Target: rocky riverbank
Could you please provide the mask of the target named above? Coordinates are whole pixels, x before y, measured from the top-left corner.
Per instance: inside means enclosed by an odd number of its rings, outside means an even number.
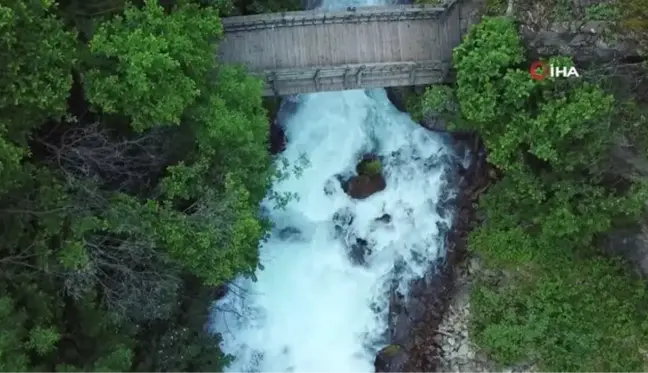
[[[458,155],[469,154],[471,164],[467,168],[457,167],[456,178],[459,193],[454,201],[456,208],[454,222],[445,239],[448,252],[446,260],[436,264],[436,270],[431,272],[427,278],[413,284],[411,297],[408,301],[394,300],[391,306],[396,310],[394,319],[391,325],[392,344],[381,351],[376,360],[376,372],[392,371],[411,372],[417,371],[438,372],[535,372],[535,367],[531,365],[522,365],[510,367],[499,367],[471,342],[469,329],[470,317],[470,295],[474,282],[478,279],[488,277],[501,277],[501,274],[485,268],[478,258],[469,256],[466,245],[469,232],[482,222],[476,214],[476,203],[478,198],[499,175],[487,163],[481,142],[476,134],[454,133],[453,137]]]
[[[411,371],[445,371],[447,357],[448,341],[442,338],[444,334],[440,331],[448,313],[456,291],[455,285],[460,277],[456,270],[458,264],[464,262],[467,235],[475,221],[474,200],[479,193],[484,190],[492,175],[487,168],[479,140],[474,134],[457,134],[453,142],[458,155],[457,160],[463,160],[466,153],[470,156],[470,166],[466,168],[458,164],[450,182],[458,186],[458,192],[454,199],[448,202],[455,206],[453,227],[446,228],[445,243],[447,250],[447,257],[435,263],[428,276],[413,283],[409,297],[405,297],[397,293],[392,294],[390,307],[389,334],[391,343],[378,353],[375,363],[376,372]],[[448,211],[450,206],[439,206],[439,210]]]
[[[500,276],[500,274],[491,271],[483,267],[479,258],[468,258],[457,265],[455,269],[456,276],[453,288],[453,292],[450,297],[449,304],[437,331],[436,341],[440,351],[440,359],[437,371],[450,372],[537,372],[536,366],[531,365],[521,365],[510,367],[499,367],[495,364],[471,341],[470,336],[469,324],[471,312],[470,305],[470,294],[475,281],[486,276]]]

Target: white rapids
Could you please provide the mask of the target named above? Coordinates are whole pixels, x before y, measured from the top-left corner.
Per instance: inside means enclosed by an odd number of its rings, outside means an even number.
[[[236,358],[226,370],[232,372],[374,372],[375,353],[386,344],[388,297],[390,287],[396,282],[404,294],[409,280],[423,276],[433,260],[445,254],[438,225],[450,226],[450,216],[442,217],[436,212],[452,187],[445,182],[451,150],[442,136],[426,130],[395,108],[382,90],[348,91],[302,95],[295,98],[294,110],[283,123],[288,144],[283,155],[293,165],[306,153],[309,163],[300,176],[278,181],[272,186],[275,192],[296,192],[300,198],[277,210],[269,202],[265,203],[275,227],[268,241],[261,245],[261,262],[264,268],[256,273],[257,281],[238,279],[224,298],[218,301],[213,313],[212,330],[222,335],[221,349]],[[343,192],[337,177],[352,174],[359,159],[365,152],[381,156],[387,188],[363,200],[353,200]],[[362,264],[353,264],[348,251],[357,238],[365,239],[372,251]],[[390,219],[376,220],[389,213]]]

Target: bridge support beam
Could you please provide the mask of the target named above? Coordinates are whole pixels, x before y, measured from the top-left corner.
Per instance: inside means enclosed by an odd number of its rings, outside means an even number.
[[[446,79],[449,66],[449,62],[437,61],[431,61],[415,62],[406,62],[346,65],[340,66],[329,66],[299,69],[283,69],[269,70],[256,75],[265,78],[267,84],[264,92],[265,96],[298,94],[303,93],[352,89],[366,89],[384,87],[433,84],[442,82]]]
[[[359,87],[363,86],[362,85],[362,81],[363,71],[365,70],[366,66],[365,67],[364,65],[359,67],[357,72],[356,75],[356,85]]]
[[[321,89],[320,72],[322,71],[319,69],[317,69],[313,77],[316,90],[316,91],[320,91]]]
[[[268,78],[269,78],[270,83],[272,91],[275,97],[276,96],[280,96],[279,91],[277,86],[277,82],[278,78],[276,72],[272,72],[274,73],[269,74]]]
[[[345,70],[343,77],[343,85],[344,89],[350,89],[349,87],[348,76],[349,72],[350,74],[351,68],[349,67],[348,66]]]

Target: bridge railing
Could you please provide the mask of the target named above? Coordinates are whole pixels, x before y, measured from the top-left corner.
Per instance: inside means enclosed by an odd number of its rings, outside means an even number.
[[[382,63],[291,69],[268,70],[254,74],[266,80],[266,87],[264,95],[268,96],[279,95],[285,95],[319,91],[375,88],[396,85],[401,85],[405,82],[410,85],[428,84],[441,81],[447,74],[450,67],[449,63],[440,61],[405,61],[401,62]]]
[[[310,25],[352,23],[385,22],[396,22],[412,20],[438,19],[446,13],[451,4],[445,7],[426,5],[395,5],[380,7],[361,7],[335,11],[314,10],[310,11],[289,12],[243,16],[227,17],[222,20],[225,32],[240,32],[279,27],[290,27]]]

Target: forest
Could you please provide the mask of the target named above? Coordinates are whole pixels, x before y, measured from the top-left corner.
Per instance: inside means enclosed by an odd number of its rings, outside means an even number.
[[[204,332],[210,304],[222,291],[224,284],[239,275],[252,275],[258,266],[258,242],[264,240],[271,225],[258,215],[258,206],[277,171],[268,150],[268,117],[261,97],[262,83],[234,67],[218,65],[213,52],[222,34],[221,16],[298,9],[298,2],[243,0],[195,0],[126,2],[119,0],[5,0],[0,5],[0,270],[0,371],[219,371],[229,359],[219,351],[216,337]],[[603,253],[597,241],[602,233],[640,219],[648,196],[648,184],[612,174],[607,155],[616,135],[632,139],[647,152],[646,96],[620,88],[604,75],[592,73],[577,81],[559,80],[534,81],[529,78],[525,51],[513,21],[504,17],[488,17],[474,27],[454,53],[455,84],[428,87],[418,108],[442,113],[455,130],[478,131],[489,151],[488,160],[502,176],[480,199],[479,212],[485,222],[470,235],[470,250],[507,274],[507,282],[481,281],[472,296],[474,340],[502,365],[524,360],[538,361],[548,371],[644,371],[648,346],[648,294],[645,281],[634,276],[623,261]],[[626,8],[625,26],[645,36],[647,0],[631,0]]]
[[[607,231],[643,220],[648,196],[648,183],[640,178],[624,177],[615,172],[610,153],[616,139],[627,139],[639,151],[648,156],[647,97],[633,75],[619,79],[617,61],[608,70],[591,65],[580,79],[548,79],[537,81],[530,78],[528,58],[514,19],[502,16],[486,17],[471,29],[452,57],[457,79],[454,84],[430,86],[414,105],[420,111],[441,113],[454,131],[475,131],[480,135],[488,151],[487,161],[497,170],[498,178],[479,199],[478,212],[482,223],[469,234],[469,251],[483,259],[489,268],[502,274],[495,277],[481,276],[471,294],[471,337],[479,348],[503,366],[533,362],[539,371],[645,371],[648,366],[648,294],[645,279],[635,274],[629,264],[603,250],[600,239]],[[625,24],[646,33],[646,14],[629,9]],[[570,58],[555,56],[548,62],[558,66],[574,66]],[[638,59],[636,70],[644,78],[646,65]]]
[[[276,9],[243,0],[237,3],[188,1],[124,3],[119,0],[96,1],[8,0],[0,4],[0,183],[0,371],[218,371],[226,361],[218,349],[218,342],[204,330],[208,308],[224,284],[238,275],[252,275],[258,266],[258,242],[265,237],[269,224],[258,215],[258,207],[276,170],[272,167],[267,142],[268,122],[261,96],[262,82],[233,67],[219,65],[214,59],[215,46],[222,35],[221,15]]]

